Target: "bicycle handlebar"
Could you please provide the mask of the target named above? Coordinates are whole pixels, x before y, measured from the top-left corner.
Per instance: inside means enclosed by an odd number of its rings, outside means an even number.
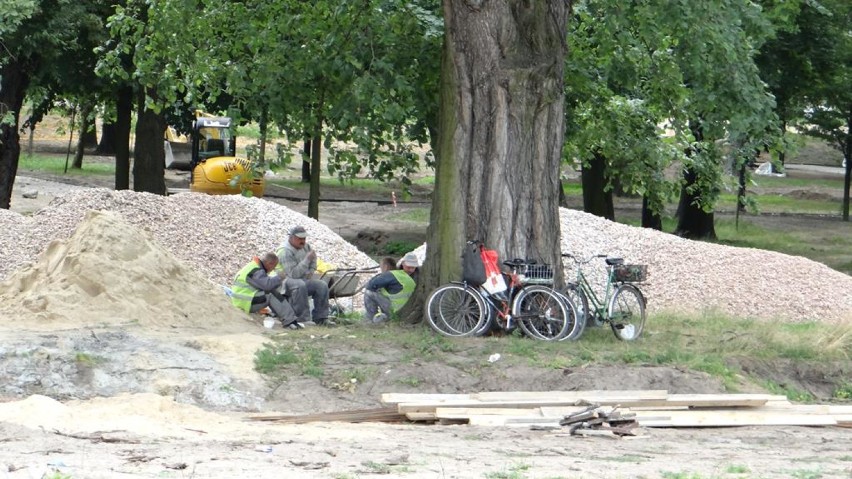
[[[573,259],[575,263],[581,265],[586,264],[590,262],[596,258],[606,258],[609,256],[606,254],[598,254],[592,255],[586,258],[580,258],[576,256],[569,253],[562,253],[561,256]]]

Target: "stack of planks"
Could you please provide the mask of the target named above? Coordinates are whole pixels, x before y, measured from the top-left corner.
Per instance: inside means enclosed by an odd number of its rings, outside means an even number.
[[[852,427],[852,405],[799,405],[790,403],[784,396],[761,394],[670,394],[664,390],[626,390],[622,391],[547,391],[525,392],[488,392],[465,394],[409,394],[387,393],[382,395],[382,403],[396,405],[398,413],[413,421],[437,422],[444,424],[466,424],[486,426],[560,427],[560,421],[569,416],[588,410],[590,405],[617,407],[621,415],[634,419],[640,426],[655,427],[756,426],[780,426],[784,425]]]

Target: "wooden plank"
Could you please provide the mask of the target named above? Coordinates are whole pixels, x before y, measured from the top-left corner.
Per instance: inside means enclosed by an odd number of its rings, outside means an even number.
[[[410,420],[413,421],[418,421],[418,422],[422,421],[433,422],[437,420],[437,418],[434,412],[411,412],[404,415]]]
[[[387,404],[410,403],[441,402],[471,399],[471,394],[449,394],[427,393],[383,393],[381,396],[381,402]]]
[[[467,418],[471,415],[481,415],[537,417],[543,417],[539,408],[467,408],[439,407],[435,409],[435,416],[439,418],[454,419]]]
[[[402,403],[397,404],[398,410],[401,414],[406,414],[410,412],[428,412],[433,411],[438,407],[444,407],[487,408],[493,407],[512,408],[530,408],[571,406],[575,405],[573,400],[542,398],[544,399],[536,399],[496,402],[483,402],[475,400],[460,400],[440,402]],[[637,400],[624,397],[622,398],[615,397],[607,399],[599,398],[596,404],[603,405],[617,405],[626,407],[643,404],[642,400]]]
[[[830,416],[820,415],[771,412],[762,412],[757,410],[701,411],[696,410],[692,411],[673,411],[661,416],[660,411],[656,411],[645,416],[642,411],[635,411],[640,425],[644,427],[698,427],[747,426],[793,425],[806,426],[836,425],[837,421]]]
[[[692,407],[753,407],[762,406],[770,401],[775,400],[780,396],[764,394],[671,394],[663,401],[651,399],[635,407],[677,407],[681,406]]]
[[[498,392],[483,392],[472,394],[470,399],[476,399],[485,402],[513,402],[531,400],[543,400],[570,403],[581,400],[592,402],[606,401],[611,404],[613,400],[623,398],[632,401],[656,399],[664,400],[669,396],[667,390],[587,390],[585,391],[530,391]]]
[[[560,427],[558,420],[548,418],[536,417],[520,417],[506,416],[484,415],[472,415],[468,417],[468,423],[473,426],[487,426],[510,427],[528,427],[532,426],[543,427]]]

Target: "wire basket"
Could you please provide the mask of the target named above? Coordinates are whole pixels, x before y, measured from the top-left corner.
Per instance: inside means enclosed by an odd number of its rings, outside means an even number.
[[[535,284],[552,285],[554,276],[553,269],[550,265],[544,264],[527,264],[518,269],[518,278],[522,284]]]
[[[621,264],[613,267],[614,271],[614,280],[620,282],[644,282],[647,278],[647,265],[639,265]]]

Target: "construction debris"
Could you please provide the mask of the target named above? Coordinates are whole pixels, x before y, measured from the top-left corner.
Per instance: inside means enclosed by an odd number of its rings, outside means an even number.
[[[614,437],[636,436],[638,427],[658,427],[783,426],[787,425],[852,427],[852,405],[803,405],[790,403],[785,396],[762,394],[670,394],[664,390],[635,390],[631,391],[567,391],[489,392],[465,394],[382,394],[382,402],[391,406],[379,408],[301,415],[254,416],[246,420],[288,423],[329,422],[402,422],[407,421],[484,426],[523,427],[541,430],[568,430],[570,435]]]

